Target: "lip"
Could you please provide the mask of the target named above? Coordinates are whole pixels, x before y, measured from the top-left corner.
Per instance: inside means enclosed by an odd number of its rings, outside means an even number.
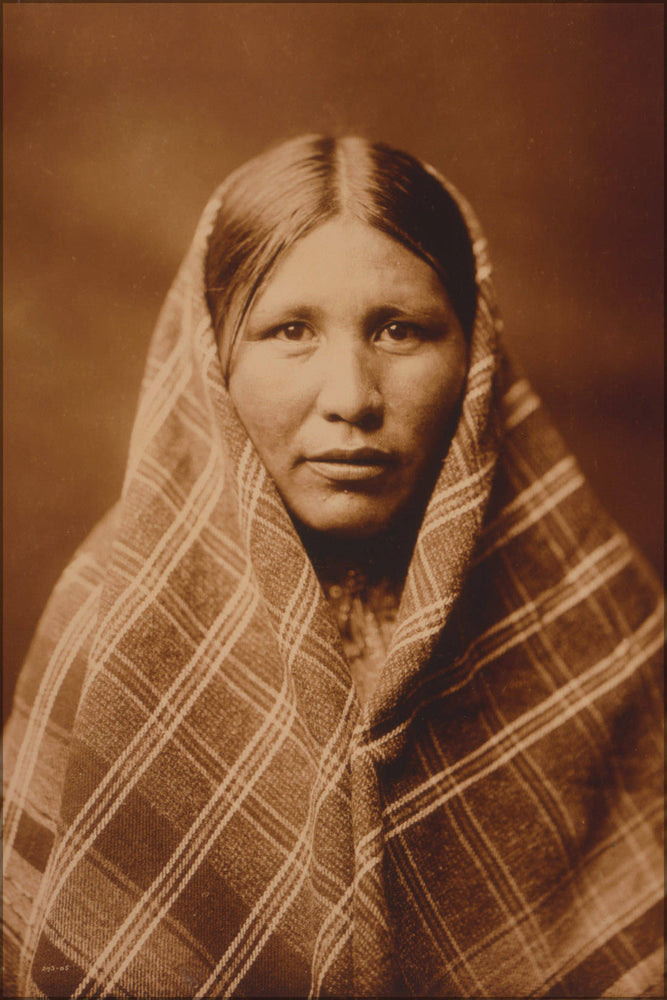
[[[307,457],[306,462],[313,472],[331,481],[352,482],[361,482],[377,478],[386,472],[387,468],[394,463],[392,456],[388,453],[379,449],[365,447],[356,449],[332,449]]]

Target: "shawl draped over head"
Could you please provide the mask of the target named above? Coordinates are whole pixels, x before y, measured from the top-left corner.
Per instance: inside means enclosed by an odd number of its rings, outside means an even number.
[[[328,996],[647,996],[658,989],[661,933],[660,759],[662,607],[659,587],[644,562],[600,506],[526,380],[514,375],[502,349],[485,242],[467,205],[454,193],[468,226],[476,259],[478,302],[461,413],[417,536],[388,653],[375,691],[361,708],[332,611],[287,511],[229,401],[205,297],[204,259],[219,200],[213,196],[162,310],[150,348],[121,500],[78,552],[55,588],[22,673],[6,738],[5,987],[9,996],[87,997]]]

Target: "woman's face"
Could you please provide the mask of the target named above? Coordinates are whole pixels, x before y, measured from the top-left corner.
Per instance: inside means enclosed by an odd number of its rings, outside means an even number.
[[[387,235],[357,220],[336,218],[320,225],[287,252],[253,301],[231,369],[229,387],[236,410],[291,514],[309,528],[343,537],[367,537],[385,530],[427,482],[447,447],[452,416],[461,393],[467,366],[467,350],[463,332],[442,284],[430,266]]]

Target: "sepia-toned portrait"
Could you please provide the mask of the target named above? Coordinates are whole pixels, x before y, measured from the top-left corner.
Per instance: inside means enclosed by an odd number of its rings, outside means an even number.
[[[658,997],[663,995],[662,190],[663,4],[291,3],[5,3],[5,367],[4,996],[16,998],[393,997]]]

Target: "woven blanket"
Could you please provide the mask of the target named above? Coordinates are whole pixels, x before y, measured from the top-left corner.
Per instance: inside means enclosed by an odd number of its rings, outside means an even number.
[[[22,674],[5,743],[5,995],[62,997],[351,996],[650,996],[660,970],[662,857],[659,845],[662,602],[650,570],[600,506],[526,380],[515,377],[502,348],[485,242],[468,207],[461,202],[477,258],[478,303],[462,412],[419,531],[386,661],[368,704],[360,707],[331,608],[286,509],[234,412],[226,391],[204,294],[204,254],[219,201],[212,198],[160,315],[148,357],[121,500],[66,569],[48,606]]]

